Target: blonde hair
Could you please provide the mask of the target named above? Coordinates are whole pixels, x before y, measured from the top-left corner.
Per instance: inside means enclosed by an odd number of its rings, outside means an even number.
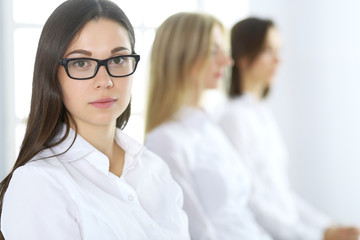
[[[170,119],[172,115],[178,111],[182,105],[184,105],[188,96],[194,85],[191,81],[191,75],[194,70],[200,71],[209,58],[211,49],[211,36],[214,26],[218,25],[223,28],[221,22],[211,15],[200,13],[187,13],[183,12],[172,15],[163,22],[157,30],[150,57],[150,67],[145,130],[145,134],[149,132],[162,123]]]

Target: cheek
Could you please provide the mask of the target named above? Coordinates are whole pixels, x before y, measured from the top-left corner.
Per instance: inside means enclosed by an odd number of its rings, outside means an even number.
[[[130,78],[125,81],[124,80],[123,86],[123,90],[127,95],[131,95],[133,80],[132,76],[131,78]]]
[[[76,96],[76,92],[74,92],[73,93],[72,88],[70,88],[65,86],[63,87],[62,88],[62,95],[64,104],[67,109],[68,109],[68,105],[69,107],[73,101],[74,103],[74,99]]]
[[[261,60],[261,65],[264,69],[268,69],[273,67],[273,60],[271,56],[264,56]]]
[[[127,90],[130,94],[132,90],[133,81],[133,78],[132,78],[128,81],[127,82],[126,86],[127,84]]]
[[[69,96],[68,89],[68,80],[66,76],[65,70],[63,68],[59,68],[58,72],[57,77],[61,90],[62,94],[62,98],[65,106],[67,109],[67,104]]]
[[[81,98],[82,90],[83,87],[84,89],[84,86],[79,86],[84,83],[79,81],[78,81],[68,78],[67,73],[66,75],[65,70],[59,70],[57,75],[60,86],[61,87],[63,102],[66,108],[70,111],[69,107],[73,106],[77,101],[77,99]]]
[[[252,65],[250,69],[251,72],[255,75],[262,75],[268,72],[268,70],[270,67],[269,61],[264,57],[260,57],[262,58],[258,58]]]
[[[119,80],[117,86],[116,85],[116,90],[121,98],[123,102],[127,102],[130,100],[131,96],[133,80],[133,78],[122,79],[120,78],[121,79],[116,79],[114,80]],[[141,88],[140,86],[137,88]]]
[[[213,79],[215,75],[216,70],[217,72],[218,67],[217,63],[214,61],[210,61],[210,63],[209,61],[205,67],[203,72],[205,77],[205,81],[207,81]]]
[[[72,88],[69,86],[67,86],[66,84],[62,86],[62,92],[63,102],[66,109],[72,114],[73,114],[75,108],[76,109],[78,105],[78,99],[81,93],[74,88]]]

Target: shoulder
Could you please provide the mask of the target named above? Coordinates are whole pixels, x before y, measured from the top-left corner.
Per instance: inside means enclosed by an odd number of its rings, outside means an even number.
[[[50,161],[36,160],[16,169],[13,174],[8,187],[4,196],[3,209],[9,213],[17,212],[21,209],[30,213],[36,212],[40,208],[47,208],[51,206],[55,206],[59,207],[65,203],[71,201],[68,195],[64,194],[66,191],[64,181],[66,181],[66,176],[60,171],[59,173],[59,168],[51,164]],[[46,206],[42,204],[48,204]]]
[[[71,225],[70,220],[76,218],[76,205],[72,198],[64,189],[62,184],[58,182],[59,178],[53,175],[54,171],[49,169],[57,169],[42,160],[37,160],[15,170],[13,174],[8,187],[4,195],[1,220],[2,230],[6,233],[9,238],[16,239],[27,239],[49,239],[48,237],[42,238],[38,236],[50,235],[54,233],[51,229],[59,229],[65,226],[65,222],[68,231]],[[16,231],[15,225],[22,229],[20,232]]]
[[[174,148],[179,145],[178,144],[182,142],[186,135],[187,130],[185,126],[180,123],[180,122],[173,121],[171,122],[167,122],[157,127],[147,134],[145,140],[145,145],[150,149],[154,147],[158,146],[162,148]]]
[[[43,159],[45,160],[33,160],[25,165],[15,170],[12,176],[9,186],[8,191],[12,189],[16,192],[19,193],[23,191],[33,191],[33,193],[40,193],[50,188],[58,189],[60,186],[59,181],[64,174],[61,166],[54,156],[53,158]]]
[[[224,112],[223,110],[224,115],[228,114],[241,115],[246,115],[252,108],[251,103],[246,99],[242,97],[237,97],[239,98],[230,99],[226,104],[224,107]]]
[[[195,141],[191,134],[181,123],[175,122],[166,123],[158,127],[146,135],[145,143],[146,148],[157,155],[169,165],[174,164],[178,162],[183,162],[192,151],[193,143],[191,142]]]
[[[152,130],[148,135],[149,136],[153,135],[154,136],[168,136],[166,137],[173,136],[174,134],[178,134],[181,133],[185,130],[186,126],[179,120],[172,120],[163,123]]]
[[[14,190],[13,191],[15,197],[21,194],[29,194],[33,197],[44,195],[47,195],[51,192],[57,194],[62,194],[70,190],[73,191],[71,187],[74,185],[68,170],[68,162],[63,154],[58,155],[53,150],[48,148],[37,154],[28,162],[24,165],[18,168],[13,172],[7,192]]]
[[[146,147],[144,147],[144,149],[140,157],[139,158],[140,163],[143,165],[148,165],[147,168],[147,169],[152,168],[156,168],[156,169],[168,171],[168,166],[160,156],[150,149]]]
[[[203,131],[208,124],[212,122],[210,117],[204,111],[194,108],[186,107],[182,107],[172,118],[172,119],[159,125],[146,135],[146,143],[155,142],[160,142],[163,144],[179,144],[183,146],[188,143],[202,131]]]
[[[235,98],[237,99],[232,99],[228,101],[226,105],[225,105],[221,115],[218,119],[218,122],[222,128],[225,124],[225,126],[229,125],[231,126],[241,124],[239,123],[249,122],[253,121],[254,115],[254,110],[248,102],[244,101],[244,99],[240,98]]]
[[[51,176],[42,168],[42,165],[48,165],[42,160],[35,160],[31,162],[30,162],[25,165],[20,167],[15,170],[12,176],[9,188],[14,186],[19,187],[24,187],[36,182],[42,183],[44,182],[43,180]]]

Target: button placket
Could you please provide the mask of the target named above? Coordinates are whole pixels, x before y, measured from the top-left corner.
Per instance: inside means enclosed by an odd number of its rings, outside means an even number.
[[[134,196],[131,194],[128,195],[128,200],[131,201],[135,200],[134,199]]]
[[[156,229],[156,225],[153,221],[150,225],[151,229],[155,230]]]

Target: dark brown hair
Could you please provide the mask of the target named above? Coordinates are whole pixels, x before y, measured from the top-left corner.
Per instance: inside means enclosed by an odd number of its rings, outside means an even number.
[[[253,17],[250,17],[236,23],[231,30],[231,51],[232,57],[235,63],[232,68],[232,73],[230,83],[228,90],[228,95],[231,97],[235,97],[239,96],[243,94],[242,84],[241,69],[237,63],[238,59],[246,58],[251,65],[255,59],[260,53],[263,49],[267,33],[270,27],[274,27],[274,23],[270,20],[266,19],[262,19]],[[263,96],[266,97],[269,91],[269,86],[264,89]]]
[[[133,28],[129,20],[125,14],[117,5],[110,1],[106,0],[68,0],[55,9],[48,19],[43,28],[38,45],[34,68],[31,104],[30,114],[29,114],[25,136],[22,143],[18,157],[12,170],[3,180],[0,185],[0,218],[2,209],[4,195],[7,189],[13,173],[18,167],[22,166],[32,159],[36,154],[43,150],[54,146],[64,141],[68,134],[70,129],[69,124],[74,121],[63,104],[62,93],[57,77],[59,62],[72,40],[88,21],[100,18],[106,18],[120,23],[128,32],[132,53],[134,53],[135,37]],[[131,102],[126,109],[116,121],[116,127],[123,129],[126,125],[130,115]],[[66,132],[62,139],[55,138],[61,131],[65,122]]]

